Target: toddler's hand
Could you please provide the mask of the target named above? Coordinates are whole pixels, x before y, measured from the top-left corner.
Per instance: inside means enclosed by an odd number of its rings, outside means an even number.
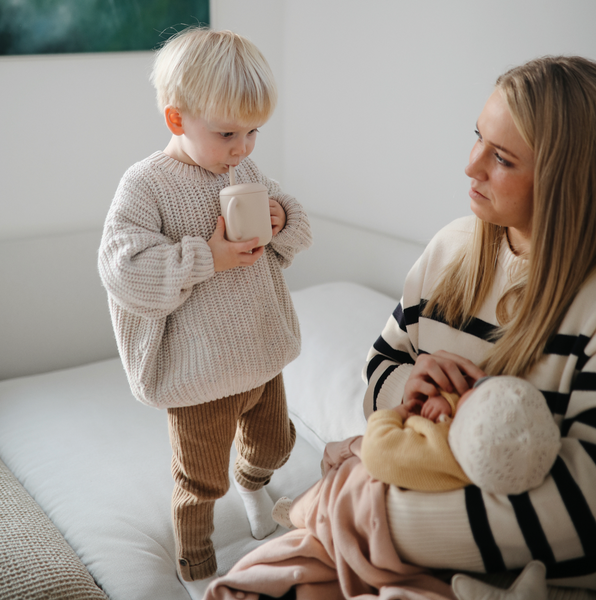
[[[240,266],[251,266],[261,257],[264,251],[264,247],[258,247],[259,238],[257,237],[245,242],[231,242],[225,239],[224,235],[225,231],[225,222],[223,217],[219,215],[215,231],[210,239],[207,243],[211,249],[213,257],[215,272],[225,271]]]
[[[285,212],[283,208],[275,199],[269,198],[270,214],[271,218],[272,232],[273,237],[274,236],[285,227],[287,217]]]

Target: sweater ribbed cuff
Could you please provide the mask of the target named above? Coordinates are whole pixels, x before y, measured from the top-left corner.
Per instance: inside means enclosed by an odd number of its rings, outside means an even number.
[[[292,196],[283,195],[273,197],[282,207],[286,213],[286,224],[282,230],[274,237],[271,243],[276,250],[281,250],[283,254],[287,254],[283,248],[292,248],[292,258],[295,253],[306,249],[312,245],[312,234],[305,211],[302,207]]]
[[[190,283],[194,285],[210,278],[215,274],[213,255],[210,248],[205,240],[201,238],[194,238],[189,243],[194,244],[194,260],[190,274]]]
[[[376,403],[377,410],[393,408],[402,403],[405,385],[413,368],[412,364],[402,364],[389,375],[383,384],[377,396]]]

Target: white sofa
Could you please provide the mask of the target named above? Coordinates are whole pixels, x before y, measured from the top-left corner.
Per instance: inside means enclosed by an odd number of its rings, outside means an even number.
[[[176,577],[173,535],[170,518],[172,483],[166,413],[142,405],[132,397],[115,346],[104,293],[95,268],[100,231],[87,231],[37,239],[0,242],[0,301],[3,316],[0,325],[0,590],[2,600],[26,598],[140,600],[189,600],[189,593]],[[423,247],[313,218],[315,247],[286,272],[301,325],[303,344],[301,356],[284,370],[290,412],[299,436],[289,462],[275,474],[267,489],[274,501],[282,495],[293,497],[317,481],[324,444],[364,432],[362,367],[367,353],[396,304],[403,278]],[[252,538],[240,498],[233,488],[216,505],[215,545],[221,574],[225,572],[242,556],[260,543]],[[552,590],[550,599],[595,598],[590,593]],[[365,249],[374,247],[378,253],[375,262],[367,260]],[[202,596],[200,584],[193,598]]]
[[[96,272],[96,257],[100,231],[87,231],[50,237],[0,242],[0,300],[3,316],[0,326],[0,505],[13,508],[13,518],[0,527],[0,599],[31,597],[56,598],[100,598],[106,595],[113,600],[188,600],[189,595],[176,576],[170,510],[172,483],[166,413],[142,405],[132,397],[116,350],[105,295]],[[276,474],[267,489],[274,500],[282,495],[295,496],[317,480],[324,443],[363,431],[365,424],[361,404],[364,388],[360,373],[368,350],[394,306],[396,299],[353,283],[327,283],[292,293],[302,326],[303,352],[285,371],[287,397],[299,437],[289,462]],[[234,488],[216,504],[216,528],[214,539],[221,574],[228,570],[239,558],[259,543],[251,537],[243,506]],[[321,243],[318,252],[327,258],[307,258],[288,278],[307,278],[313,260],[334,262],[333,251]],[[40,536],[40,518],[46,535]]]

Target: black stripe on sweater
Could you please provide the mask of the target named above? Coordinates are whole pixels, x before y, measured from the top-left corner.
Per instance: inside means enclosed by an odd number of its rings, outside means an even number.
[[[580,372],[572,385],[572,391],[596,391],[596,373],[590,372]]]
[[[554,414],[562,415],[566,414],[570,398],[570,394],[566,394],[557,392],[547,391],[541,391],[545,398],[550,411]]]
[[[393,313],[393,316],[397,323],[399,327],[402,331],[408,333],[406,328],[407,324],[403,309],[401,303],[399,303]]]
[[[583,369],[589,358],[585,353],[585,349],[590,340],[589,337],[582,335],[574,336],[561,334],[557,334],[549,341],[545,349],[545,354],[552,354],[564,356],[568,356],[575,355],[578,359],[576,369],[579,370]]]
[[[383,354],[376,355],[368,362],[366,374],[367,378],[367,382],[369,382],[372,375],[382,362],[387,359]]]
[[[388,368],[387,368],[378,380],[375,386],[373,393],[373,411],[377,411],[377,398],[380,391],[385,381],[388,377],[399,365],[392,365]]]
[[[423,310],[425,305],[426,305],[426,301],[422,301],[419,305],[406,308],[403,312],[404,317],[406,326],[409,325],[416,325],[419,321],[419,317]]]
[[[539,519],[532,504],[528,493],[508,496],[514,510],[521,531],[528,547],[532,555],[533,559],[542,561],[546,566],[553,565],[556,561],[552,549],[549,544]]]
[[[569,431],[572,425],[577,422],[596,428],[596,408],[592,408],[579,414],[572,418],[564,420],[561,426],[561,436],[566,437],[569,433]]]
[[[494,325],[477,318],[473,318],[461,329],[466,333],[472,335],[485,341],[494,342],[498,337],[497,333],[498,327]],[[435,308],[429,317],[432,320],[443,324],[447,324],[444,318],[441,316],[436,307]],[[411,309],[405,309],[407,311],[415,308],[421,315],[428,302],[427,300],[421,300],[419,307],[411,307]]]
[[[596,557],[596,521],[584,496],[580,488],[571,475],[565,462],[558,456],[553,466],[551,473],[570,518],[573,523],[584,550],[585,555],[589,556]]]
[[[490,573],[495,572],[505,571],[506,569],[501,552],[495,540],[490,527],[482,493],[478,487],[471,485],[464,488],[467,513],[473,536],[481,555],[484,565],[486,571]]]
[[[385,357],[393,361],[401,364],[405,363],[414,364],[414,359],[406,352],[395,349],[386,342],[382,336],[380,336],[373,345],[374,349]]]
[[[580,440],[580,443],[586,452],[590,457],[595,464],[596,464],[596,444],[589,442]]]
[[[582,577],[596,573],[596,562],[593,556],[587,557],[585,556],[580,558],[563,561],[551,566],[547,566],[547,579],[561,579],[575,577]]]

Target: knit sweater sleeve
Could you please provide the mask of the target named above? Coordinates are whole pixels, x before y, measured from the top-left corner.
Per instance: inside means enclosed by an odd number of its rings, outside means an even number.
[[[367,419],[375,410],[392,408],[402,403],[405,386],[419,352],[419,317],[424,307],[424,297],[436,282],[437,276],[442,271],[435,269],[437,261],[443,261],[446,255],[453,255],[471,232],[470,219],[460,219],[449,225],[439,232],[428,245],[422,255],[409,272],[404,283],[404,293],[398,305],[389,318],[381,334],[370,349],[363,372],[363,378],[368,385],[364,400],[364,412]]]
[[[404,488],[431,492],[457,489],[471,483],[451,453],[447,439],[449,426],[447,422],[435,423],[423,417],[411,416],[404,425],[401,417],[395,410],[379,410],[370,416],[362,444],[361,459],[368,472],[377,480]]]
[[[270,245],[274,251],[281,267],[286,268],[290,266],[294,257],[298,252],[308,249],[312,244],[312,235],[310,223],[306,212],[299,202],[292,196],[283,192],[278,182],[263,175],[249,158],[244,160],[248,169],[254,169],[260,182],[268,188],[269,196],[278,202],[286,212],[286,223],[283,229],[271,240]]]
[[[211,250],[203,238],[187,236],[175,242],[161,232],[161,216],[155,196],[157,191],[151,181],[144,177],[143,169],[134,165],[122,178],[106,220],[99,252],[98,266],[101,280],[115,302],[134,314],[149,318],[163,318],[175,310],[189,297],[193,286],[213,276],[214,268]]]

